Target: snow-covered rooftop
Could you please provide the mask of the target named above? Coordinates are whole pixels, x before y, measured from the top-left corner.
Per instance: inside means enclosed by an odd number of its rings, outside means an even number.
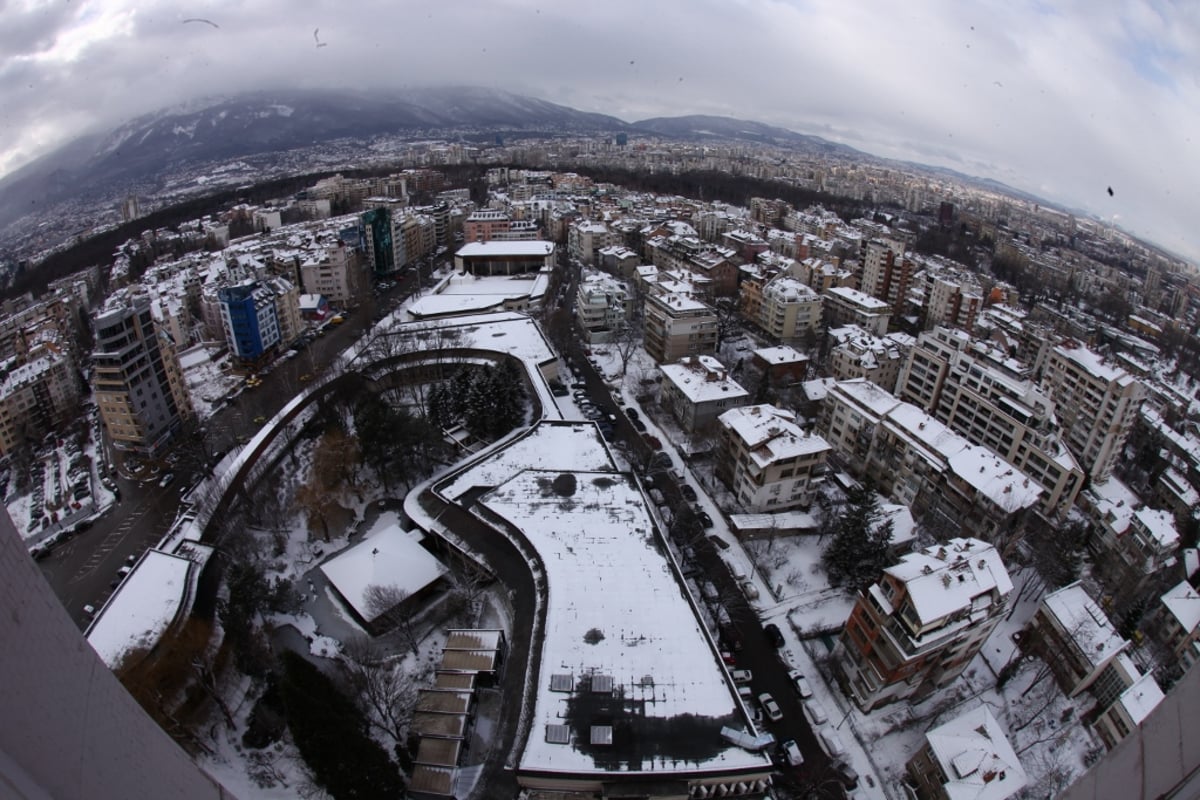
[[[1055,348],[1055,352],[1061,356],[1073,362],[1083,370],[1089,374],[1107,382],[1124,385],[1134,382],[1135,378],[1123,369],[1107,364],[1097,353],[1082,345],[1071,347],[1064,344]]]
[[[718,734],[722,725],[743,725],[738,704],[724,676],[715,650],[668,563],[641,493],[632,476],[617,470],[593,425],[540,424],[512,447],[498,451],[454,480],[456,492],[474,486],[494,486],[479,498],[479,505],[516,526],[537,551],[546,572],[546,625],[529,738],[520,763],[521,770],[578,774],[589,772],[660,773],[683,768],[708,772],[770,768],[766,757],[726,744]]]
[[[408,595],[414,595],[446,573],[446,568],[421,545],[418,536],[406,532],[397,525],[392,525],[366,537],[319,567],[332,584],[362,618],[369,621],[379,615],[379,609],[372,610],[367,600],[368,586],[394,587]]]
[[[883,417],[901,402],[893,395],[873,382],[861,378],[837,382],[830,390],[838,392],[878,417]]]
[[[949,800],[1005,800],[1026,785],[1028,777],[1004,731],[986,706],[980,706],[953,719],[925,734],[929,746],[947,778],[947,782],[943,785]]]
[[[775,346],[755,349],[753,355],[772,365],[798,363],[804,362],[809,360],[807,356],[788,346]]]
[[[859,307],[868,312],[882,313],[890,308],[886,302],[858,290],[847,287],[834,287],[826,290],[826,294],[838,297],[849,303]]]
[[[1043,597],[1043,608],[1054,617],[1063,631],[1075,642],[1077,648],[1093,667],[1097,667],[1128,647],[1129,643],[1119,635],[1105,614],[1079,583],[1073,583]]]
[[[1012,589],[1011,579],[997,551],[992,545],[976,539],[955,538],[942,545],[937,545],[903,556],[898,564],[885,568],[886,572],[904,583],[913,607],[923,625],[929,625],[962,610],[983,611],[1009,594]],[[992,592],[999,594],[998,598],[992,599]]]
[[[1177,531],[1173,514],[1168,511],[1146,507],[1137,511],[1132,515],[1138,528],[1145,531],[1154,541],[1155,545],[1161,550],[1173,549],[1179,543],[1179,535]]]
[[[1133,722],[1139,726],[1164,699],[1164,693],[1154,678],[1152,673],[1141,674],[1127,689],[1120,694],[1119,701]],[[1137,669],[1130,659],[1127,669],[1131,670],[1131,674],[1137,674]],[[1123,652],[1118,658],[1128,658]]]
[[[87,640],[110,669],[117,667],[127,652],[142,648],[152,648],[181,610],[188,588],[189,571],[193,562],[187,558],[150,549],[129,574],[118,591],[101,611],[87,631]]]
[[[732,400],[745,398],[750,395],[741,385],[729,378],[724,366],[716,359],[706,354],[694,357],[685,357],[678,362],[662,365],[660,369],[664,377],[694,404],[724,399]]]
[[[479,257],[524,256],[546,256],[552,253],[555,245],[551,242],[536,240],[494,240],[485,242],[474,242],[466,244],[457,251],[455,255],[462,258]]]
[[[795,423],[794,413],[766,404],[732,409],[721,414],[718,420],[722,426],[734,432],[745,445],[754,461],[761,467],[783,460],[829,451],[832,447],[819,435],[806,435]]]
[[[1184,580],[1177,584],[1161,596],[1161,601],[1169,613],[1173,616],[1184,631],[1190,632],[1195,630],[1200,624],[1200,596],[1188,581]]]

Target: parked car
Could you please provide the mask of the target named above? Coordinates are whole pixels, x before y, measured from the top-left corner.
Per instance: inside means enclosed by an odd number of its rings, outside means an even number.
[[[836,730],[830,729],[822,729],[818,735],[818,742],[826,754],[832,759],[839,762],[846,754],[846,749]]]
[[[768,719],[772,721],[778,721],[782,719],[783,715],[781,709],[770,693],[763,693],[758,696],[758,701]]]
[[[782,742],[780,746],[780,750],[783,757],[787,764],[791,766],[799,766],[805,762],[798,746],[794,739],[789,739]]]
[[[823,725],[828,722],[828,716],[822,704],[814,698],[808,698],[802,705],[805,716],[813,727]]]
[[[696,515],[697,519],[703,528],[708,529],[713,527],[713,521],[710,515],[703,511],[697,510]],[[716,540],[722,549],[728,549],[729,545],[718,537],[709,537]]]
[[[697,499],[697,494],[692,486],[686,483],[680,485],[680,492],[684,499],[690,502],[695,502]]]
[[[730,676],[735,683],[742,684],[749,684],[752,680],[752,671],[748,669],[735,669],[730,671]]]
[[[759,599],[760,594],[752,582],[748,581],[742,582],[741,587],[746,598],[751,601]]]
[[[789,678],[792,682],[797,692],[802,699],[806,699],[812,697],[812,690],[805,676],[798,670],[791,670],[788,674]]]
[[[158,484],[160,488],[165,488],[174,480],[174,475],[171,471],[163,475]]]
[[[769,623],[763,628],[768,640],[774,648],[779,648],[784,646],[785,640],[778,626],[773,623]]]
[[[625,412],[630,420],[639,420],[639,415],[635,408],[628,407]]]

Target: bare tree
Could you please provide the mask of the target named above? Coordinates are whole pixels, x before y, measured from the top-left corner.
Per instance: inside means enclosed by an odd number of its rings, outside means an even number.
[[[409,597],[409,592],[396,584],[371,584],[366,587],[363,595],[365,607],[372,619],[380,619],[386,623],[391,623],[395,625],[401,636],[414,655],[419,653],[419,639],[414,627],[414,622],[410,614],[400,612],[399,608]]]
[[[410,719],[418,697],[417,686],[420,682],[404,672],[397,663],[391,661],[377,644],[366,637],[349,638],[344,644],[343,661],[351,684],[357,692],[360,704],[364,709],[372,727],[392,738],[396,745],[404,746],[405,740],[404,731]]]
[[[630,360],[633,354],[640,345],[642,340],[642,332],[640,327],[626,318],[616,325],[612,331],[610,341],[621,361],[621,368],[620,377],[624,378]]]

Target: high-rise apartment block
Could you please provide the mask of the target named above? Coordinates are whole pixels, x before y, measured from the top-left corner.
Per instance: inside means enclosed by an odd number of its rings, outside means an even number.
[[[975,656],[1007,610],[1007,599],[1014,586],[996,548],[976,539],[958,538],[903,556],[898,563],[885,569],[879,580],[860,593],[835,652],[841,677],[855,702],[865,711],[908,697],[921,697],[957,678]]]
[[[237,285],[221,288],[218,293],[224,331],[234,357],[245,364],[253,364],[259,360],[270,350],[280,345],[281,337],[274,292],[268,287],[256,281],[248,281]]]
[[[1059,436],[1054,402],[1031,381],[1028,369],[990,344],[972,339],[962,330],[939,327],[920,335],[898,380],[897,393],[901,399],[911,402],[975,444],[988,447],[1036,481],[1045,491],[1041,508],[1048,514],[1064,513],[1071,508],[1083,482],[1083,471]]]
[[[175,433],[194,413],[184,383],[175,347],[169,336],[161,333],[153,322],[149,297],[142,292],[116,294],[95,319],[96,343],[93,355],[93,386],[95,399],[107,431],[116,448],[151,457],[159,455]]]
[[[1148,391],[1143,384],[1123,369],[1105,363],[1098,354],[1078,343],[1069,342],[1050,349],[1043,369],[1042,384],[1056,404],[1056,412],[1065,434],[1067,444],[1085,472],[1096,482],[1104,481],[1111,473]]]

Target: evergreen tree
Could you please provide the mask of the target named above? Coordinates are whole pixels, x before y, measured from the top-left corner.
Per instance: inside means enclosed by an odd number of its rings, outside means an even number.
[[[891,561],[890,544],[893,526],[890,519],[882,522],[876,494],[870,485],[860,485],[850,491],[840,519],[836,522],[831,543],[822,556],[823,563],[832,583],[839,586],[843,585],[857,591],[869,585]]]

